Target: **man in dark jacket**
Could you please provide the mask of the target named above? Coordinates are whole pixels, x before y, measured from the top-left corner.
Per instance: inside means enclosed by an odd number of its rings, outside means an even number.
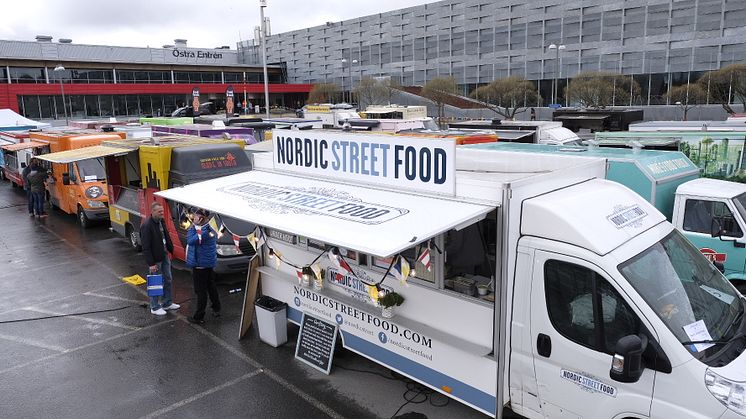
[[[28,176],[31,171],[31,161],[30,164],[25,167],[22,171],[21,175],[23,182],[24,189],[27,195],[27,204],[28,208],[29,216],[34,216],[34,206],[33,195],[32,195],[29,183]]]
[[[157,315],[165,315],[167,310],[176,310],[181,306],[172,302],[172,278],[170,256],[169,254],[173,252],[173,244],[167,232],[163,218],[164,210],[162,205],[154,201],[151,206],[151,216],[141,226],[140,234],[143,254],[149,267],[149,274],[161,274],[163,281],[163,296],[152,296],[150,304],[151,308],[151,313]]]
[[[32,196],[33,210],[37,217],[43,218],[48,216],[44,209],[44,204],[46,196],[46,185],[47,173],[45,169],[38,164],[38,163],[34,158],[29,166],[30,170],[27,175],[26,178],[27,183]]]
[[[213,278],[213,271],[217,258],[217,234],[208,223],[208,212],[199,208],[195,213],[193,219],[193,225],[187,230],[187,265],[192,268],[192,274],[195,294],[197,295],[197,306],[193,315],[187,319],[192,323],[203,325],[208,295],[210,300],[213,313],[216,317],[220,316],[221,306],[217,290]]]

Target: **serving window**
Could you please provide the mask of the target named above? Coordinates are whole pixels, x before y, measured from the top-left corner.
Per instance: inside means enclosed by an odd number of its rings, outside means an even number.
[[[490,302],[494,301],[494,277],[496,270],[496,251],[497,247],[496,210],[493,210],[482,220],[459,229],[453,229],[407,249],[399,254],[404,257],[415,272],[408,280],[410,284],[432,288],[455,294],[461,297]],[[312,253],[322,253],[335,245],[309,238],[271,229],[264,229],[270,241],[277,241],[297,247]],[[384,258],[365,254],[351,249],[339,248],[340,253],[349,264],[366,267],[382,276],[389,268],[395,256]],[[429,249],[430,269],[420,259],[424,252]],[[387,281],[396,281],[391,272]]]

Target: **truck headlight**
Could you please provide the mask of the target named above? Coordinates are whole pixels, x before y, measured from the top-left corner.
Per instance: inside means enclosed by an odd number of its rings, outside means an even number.
[[[90,208],[104,208],[105,206],[104,202],[92,200],[87,200],[87,203]]]
[[[708,369],[705,375],[705,384],[711,394],[728,408],[742,415],[746,416],[746,382],[737,382],[724,378]]]
[[[217,254],[221,256],[234,256],[242,254],[242,252],[234,245],[222,244],[218,244],[217,247]]]

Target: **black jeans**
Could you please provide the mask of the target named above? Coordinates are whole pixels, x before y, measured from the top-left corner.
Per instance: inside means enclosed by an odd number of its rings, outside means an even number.
[[[216,286],[213,279],[213,268],[193,268],[192,273],[195,293],[197,296],[197,306],[193,316],[194,319],[201,320],[205,317],[205,312],[207,305],[208,295],[211,302],[211,307],[214,312],[220,312],[221,306]]]

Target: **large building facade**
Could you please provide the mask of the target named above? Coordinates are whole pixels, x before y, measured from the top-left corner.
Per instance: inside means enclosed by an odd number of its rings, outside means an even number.
[[[542,97],[550,99],[553,80],[558,79],[560,95],[568,79],[582,71],[600,70],[621,73],[635,79],[643,89],[633,105],[664,104],[667,87],[695,81],[708,71],[746,60],[746,0],[538,0],[517,2],[509,0],[446,0],[270,36],[267,41],[268,62],[286,62],[289,82],[298,83],[334,82],[348,90],[365,76],[389,76],[404,85],[422,85],[436,76],[453,76],[466,93],[497,78],[518,74],[536,82]],[[254,41],[239,42],[239,52],[244,62],[254,62],[259,55]],[[551,44],[564,48],[548,49]]]
[[[213,101],[218,109],[224,104],[228,88],[232,87],[236,101],[264,105],[262,66],[240,62],[238,52],[225,47],[210,49],[186,47],[186,40],[176,40],[175,44],[157,48],[139,48],[75,44],[62,38],[56,43],[49,36],[38,36],[36,41],[0,41],[0,108],[10,108],[30,118],[41,119],[147,115],[167,115],[180,106],[192,103],[192,96],[196,89],[202,102]],[[305,84],[288,84],[284,65],[270,65],[268,69],[270,105],[294,108],[305,99],[312,86]]]

